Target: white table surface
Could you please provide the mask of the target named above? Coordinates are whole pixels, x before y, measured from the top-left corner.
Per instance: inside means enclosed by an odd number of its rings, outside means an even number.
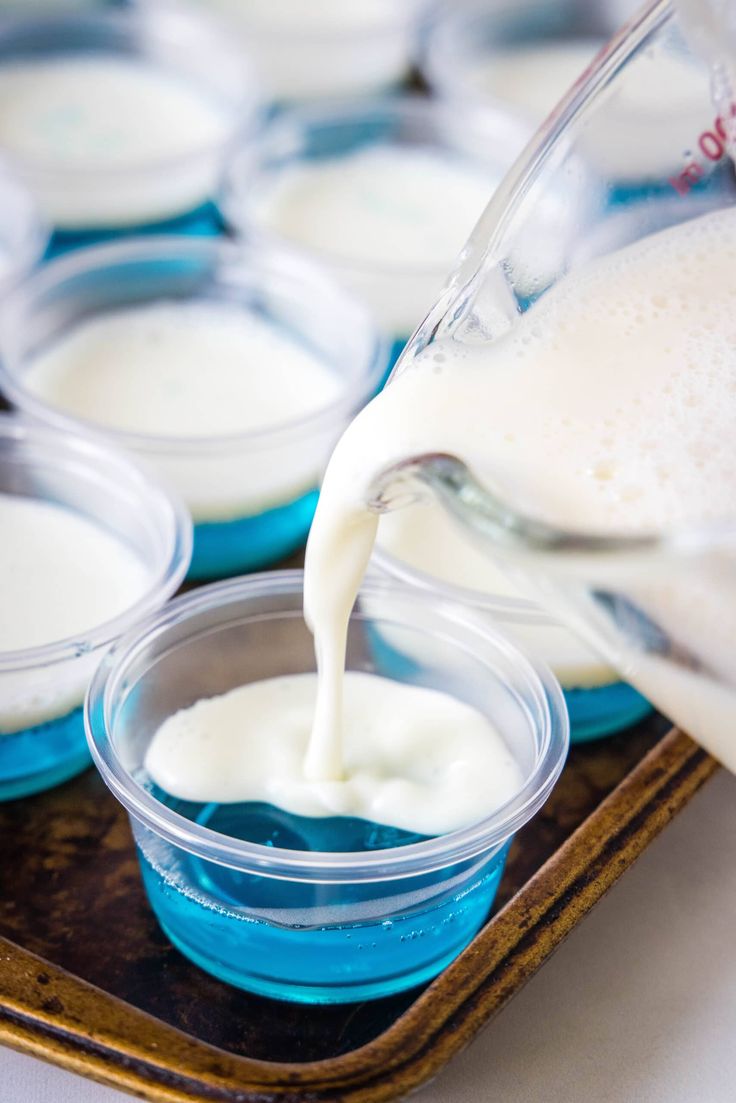
[[[706,787],[626,875],[513,1002],[435,1082],[414,1097],[418,1103],[603,1103],[733,1103],[736,1091],[736,780],[721,773]],[[121,1103],[130,1098],[39,1062],[0,1048],[0,1103]]]

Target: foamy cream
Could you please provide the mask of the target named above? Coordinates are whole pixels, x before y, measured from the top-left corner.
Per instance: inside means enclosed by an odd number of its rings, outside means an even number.
[[[523,781],[520,767],[489,720],[476,709],[443,692],[400,683],[371,674],[351,671],[345,675],[341,774],[333,780],[311,780],[304,775],[304,760],[311,729],[317,689],[316,674],[282,676],[242,686],[221,696],[202,700],[168,718],[157,731],[146,753],[145,768],[154,781],[168,793],[183,800],[225,802],[263,801],[304,816],[353,816],[427,835],[439,835],[481,820],[516,794]]]
[[[419,501],[406,508],[385,514],[380,519],[377,545],[400,565],[462,592],[461,599],[493,610],[490,598],[517,599],[525,597],[501,569],[478,548],[437,504],[431,501]],[[537,621],[522,615],[510,618],[502,627],[527,652],[551,667],[564,689],[589,688],[618,682],[618,675],[566,628],[551,618],[547,619],[540,609]]]
[[[572,530],[635,534],[734,519],[733,474],[736,469],[736,347],[730,325],[735,309],[736,209],[730,208],[679,225],[591,263],[560,281],[493,344],[461,344],[449,338],[429,345],[348,428],[329,465],[307,551],[304,612],[315,633],[321,680],[308,762],[311,777],[332,777],[340,738],[340,691],[347,620],[376,535],[378,516],[365,505],[388,481],[386,472],[410,458],[438,452],[460,456],[500,499],[517,510]],[[707,567],[698,558],[678,565],[658,563],[631,580],[631,599],[680,646],[701,659],[701,673],[691,675],[687,697],[676,658],[650,658],[632,650],[619,657],[625,678],[730,766],[736,769],[736,694],[717,682],[736,685],[733,651],[733,559],[715,552]]]
[[[336,403],[344,386],[334,367],[255,312],[232,302],[201,300],[163,301],[105,313],[80,323],[37,355],[24,376],[24,387],[51,406],[100,428],[137,435],[124,442],[154,463],[184,497],[196,520],[212,520],[254,513],[295,497],[316,485],[333,437],[320,440],[315,448],[281,442],[276,458],[272,448],[253,449],[249,454],[197,455],[196,446],[209,440],[222,441],[296,423]],[[174,444],[188,441],[194,446],[190,455],[180,460],[166,449],[167,440]]]
[[[225,105],[166,69],[132,58],[74,55],[67,58],[7,62],[0,66],[0,147],[32,187],[44,215],[56,226],[68,229],[132,225],[173,217],[198,207],[213,193],[220,167],[219,156],[234,124]],[[110,173],[101,183],[95,174]]]
[[[407,336],[441,289],[443,280],[498,183],[499,175],[471,160],[431,146],[408,148],[388,144],[369,147],[348,155],[293,165],[263,175],[253,200],[253,214],[259,225],[312,252],[368,303],[385,331]]]
[[[82,647],[86,633],[127,611],[143,596],[150,582],[145,564],[127,545],[83,516],[51,502],[0,493],[0,609],[0,654],[76,639]],[[39,688],[36,680],[31,694],[21,673],[13,690],[13,674],[4,675],[0,703],[0,733],[13,732],[62,714],[81,703],[89,672],[86,668],[70,680],[67,666],[59,676],[50,667],[46,684]]]

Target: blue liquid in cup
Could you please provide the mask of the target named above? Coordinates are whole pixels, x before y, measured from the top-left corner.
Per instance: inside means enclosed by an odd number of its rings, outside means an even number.
[[[224,225],[215,203],[207,202],[195,210],[174,218],[150,224],[115,227],[102,227],[86,230],[55,230],[49,242],[44,259],[49,260],[80,248],[133,237],[166,233],[199,237],[216,237],[224,233]]]
[[[203,580],[229,576],[262,569],[291,554],[304,544],[316,509],[318,494],[316,488],[292,502],[256,515],[219,522],[195,523],[192,562],[187,576],[189,580]]]
[[[443,970],[471,940],[488,916],[504,867],[509,843],[497,850],[487,862],[458,863],[447,869],[396,881],[326,884],[273,879],[228,868],[173,848],[149,836],[139,852],[147,895],[164,931],[181,952],[206,971],[231,984],[261,995],[311,1004],[337,1003],[384,997],[426,982]],[[385,850],[421,841],[422,837],[390,827],[348,817],[310,818],[293,815],[265,803],[205,804],[177,801],[156,788],[153,795],[180,814],[222,834],[276,848],[327,853]],[[358,907],[364,912],[361,921],[340,919]],[[414,907],[405,905],[411,893],[426,899]],[[405,906],[394,911],[390,897],[397,894]]]
[[[18,799],[54,787],[79,773],[91,763],[85,736],[82,706],[61,717],[11,734],[0,734],[0,800]]]
[[[638,723],[653,712],[652,705],[630,685],[620,682],[596,687],[563,689],[570,720],[570,739],[573,744],[592,741],[614,734]]]

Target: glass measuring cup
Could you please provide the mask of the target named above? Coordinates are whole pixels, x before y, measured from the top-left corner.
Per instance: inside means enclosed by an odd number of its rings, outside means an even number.
[[[733,166],[726,153],[727,122],[711,104],[709,68],[693,54],[671,3],[655,2],[598,56],[596,61],[552,115],[489,205],[435,309],[415,334],[396,371],[404,372],[433,341],[444,338],[467,344],[491,343],[510,329],[540,296],[585,262],[712,209],[731,207],[736,197]],[[450,511],[499,559],[535,586],[545,605],[554,609],[638,689],[729,766],[736,769],[736,743],[729,734],[736,718],[736,661],[730,641],[736,616],[736,519],[717,525],[651,531],[635,536],[559,529],[517,511],[512,502],[499,500],[453,457],[436,456],[417,459],[402,472],[431,487]],[[688,69],[689,99],[702,122],[683,143],[679,115],[673,128],[659,125],[650,132],[644,114],[630,139],[625,166],[609,144],[635,88],[651,83],[672,66],[672,58]],[[528,249],[539,219],[538,196],[549,189],[563,190],[575,183],[581,163],[598,174],[600,201],[576,212],[575,227],[553,257]],[[527,248],[518,248],[523,233]]]

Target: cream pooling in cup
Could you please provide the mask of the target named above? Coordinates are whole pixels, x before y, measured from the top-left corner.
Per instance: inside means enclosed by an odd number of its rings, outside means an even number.
[[[326,781],[305,777],[304,764],[317,694],[316,674],[287,675],[244,685],[218,697],[203,699],[169,717],[157,731],[147,751],[144,768],[165,792],[188,801],[230,803],[261,801],[305,817],[343,816],[356,817],[424,835],[441,835],[482,819],[514,796],[522,788],[522,770],[489,719],[472,706],[442,691],[405,684],[365,672],[351,671],[345,675],[343,725],[344,739],[336,778]]]
[[[0,655],[84,637],[89,631],[131,609],[150,588],[150,573],[140,557],[120,540],[95,523],[65,507],[38,499],[0,493],[0,608]],[[4,676],[2,702],[0,706],[0,733],[12,733],[52,719],[81,704],[89,673],[83,663],[78,678],[70,677],[66,667],[55,680],[51,677],[44,691],[28,696],[22,674],[18,678],[17,694],[13,694],[9,674]]]
[[[736,304],[732,276],[736,255],[736,209],[728,208],[656,234],[567,275],[492,344],[469,346],[448,339],[430,344],[351,425],[332,456],[307,551],[304,612],[315,631],[321,681],[312,742],[313,776],[330,777],[330,750],[339,741],[340,699],[346,621],[375,538],[379,516],[366,505],[383,491],[390,498],[390,469],[410,459],[437,452],[459,456],[513,509],[568,529],[633,535],[732,517],[736,406],[734,347],[728,324]],[[702,658],[703,674],[686,673],[657,655],[628,655],[627,680],[728,764],[736,766],[736,751],[729,733],[736,721],[736,700],[718,679],[733,682],[733,609],[724,605],[720,574],[688,564],[679,576],[667,577],[656,564],[635,588],[638,605]]]
[[[27,389],[50,406],[97,427],[170,441],[224,439],[289,423],[332,405],[340,395],[340,380],[328,364],[257,313],[231,302],[201,300],[161,301],[102,314],[80,323],[34,358],[23,380]],[[319,471],[284,447],[280,467],[273,464],[270,452],[260,464],[256,453],[245,462],[222,466],[217,479],[209,479],[209,470],[192,465],[185,473],[167,470],[165,455],[150,457],[177,484],[196,521],[224,519],[266,507],[314,486]]]
[[[410,508],[392,511],[381,516],[376,546],[410,569],[420,572],[428,584],[433,579],[462,591],[462,599],[472,604],[475,597],[479,610],[493,597],[519,599],[523,596],[502,570],[468,539],[464,538],[461,530],[438,504],[428,500],[415,503]],[[608,685],[618,681],[618,675],[564,626],[552,619],[541,624],[526,623],[523,617],[504,626],[505,631],[530,653],[550,667],[565,689],[590,688]],[[493,616],[492,605],[488,615]]]

